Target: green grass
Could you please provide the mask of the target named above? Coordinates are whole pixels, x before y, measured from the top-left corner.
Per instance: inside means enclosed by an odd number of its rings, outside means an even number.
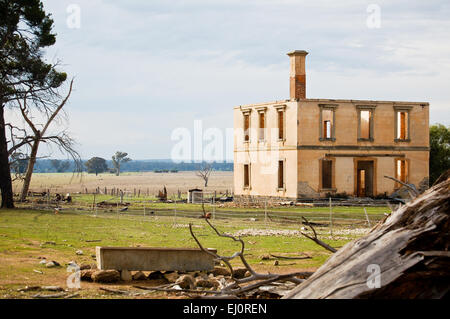
[[[239,244],[231,240],[216,236],[203,219],[177,217],[176,221],[172,216],[132,216],[125,213],[99,213],[96,217],[90,212],[80,212],[64,210],[57,215],[50,211],[16,210],[0,210],[0,261],[0,296],[17,297],[16,288],[39,283],[55,284],[54,279],[64,288],[67,274],[65,268],[47,269],[39,264],[38,256],[56,260],[63,265],[73,260],[79,263],[90,263],[95,262],[91,255],[95,254],[95,246],[106,246],[189,247],[198,247],[189,232],[188,224],[193,223],[195,232],[204,246],[216,248],[219,254],[228,256],[239,250]],[[263,271],[280,272],[295,269],[317,269],[331,254],[305,237],[281,236],[252,236],[243,238],[246,245],[246,255],[250,264]],[[230,218],[226,220],[212,220],[220,231],[233,233],[239,230],[252,228],[263,229],[298,229],[298,225],[276,223],[268,224],[261,221],[252,223],[247,220]],[[273,266],[273,260],[262,261],[261,256],[267,254],[298,254],[303,252],[308,254],[313,258],[302,260],[282,260],[278,267]],[[340,247],[359,235],[338,235],[336,240],[329,240],[329,228],[317,228],[319,236],[331,246]],[[80,248],[84,253],[81,257],[74,253]],[[35,273],[33,269],[44,270],[44,275]],[[237,259],[233,264],[241,266]],[[333,232],[340,230],[337,225]],[[100,242],[88,242],[94,240]]]

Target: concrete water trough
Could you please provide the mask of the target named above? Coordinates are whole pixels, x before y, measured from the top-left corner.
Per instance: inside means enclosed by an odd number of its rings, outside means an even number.
[[[134,247],[104,247],[96,246],[96,257],[98,268],[105,270],[109,269],[135,271],[181,271],[185,272],[190,271],[205,271],[214,269],[214,257],[197,248],[174,248]],[[208,248],[208,251],[217,252],[217,249]]]

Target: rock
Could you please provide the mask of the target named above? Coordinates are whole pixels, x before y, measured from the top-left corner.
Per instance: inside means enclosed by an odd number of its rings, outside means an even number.
[[[92,273],[91,278],[94,282],[103,282],[101,283],[115,282],[119,281],[121,276],[120,275],[119,271],[115,270],[97,270]]]
[[[197,277],[199,272],[197,271],[191,271],[193,272],[189,272],[185,273],[187,274],[193,277],[193,278]]]
[[[216,288],[220,286],[220,282],[214,278],[210,278],[206,279],[205,278],[197,277],[195,283],[195,287],[210,288]]]
[[[33,291],[39,290],[42,288],[39,286],[26,286],[23,288],[18,289],[16,290],[20,292]]]
[[[236,268],[238,269],[233,269],[234,273],[234,278],[239,279],[241,279],[248,276],[248,274],[247,276],[248,270],[245,268]]]
[[[194,280],[194,278],[190,275],[183,275],[177,279],[175,283],[179,285],[182,289],[193,289],[195,285]]]
[[[83,269],[85,270],[81,270],[80,275],[80,280],[85,281],[92,281],[92,274],[98,270],[92,269]]]
[[[128,270],[121,270],[120,272],[121,280],[126,281],[130,281],[132,280],[132,276],[130,271]]]
[[[153,271],[155,272],[151,272],[147,277],[147,279],[152,280],[154,280],[165,279],[164,275],[159,271]]]
[[[280,202],[280,205],[283,206],[290,206],[294,205],[294,202],[292,201],[287,201],[283,202]]]
[[[48,262],[44,265],[48,268],[52,268],[60,266],[61,265],[57,262],[55,261],[51,261],[49,262]]]
[[[78,255],[83,255],[83,251],[81,250],[77,250],[76,253]]]
[[[141,271],[139,271],[134,274],[133,273],[132,279],[135,280],[146,280],[147,278],[147,276]]]
[[[214,271],[213,269],[212,273],[215,277],[216,276],[220,275],[229,276],[231,275],[230,271],[226,268],[220,267],[214,267]]]
[[[208,277],[208,273],[205,271],[199,271],[201,272],[196,272],[194,276],[195,277]]]
[[[57,286],[42,286],[41,288],[42,290],[53,291],[62,291],[65,290],[61,287]]]
[[[80,270],[91,269],[95,269],[97,268],[96,264],[88,264],[84,263],[80,265]]]
[[[171,283],[175,283],[177,280],[179,276],[177,272],[165,272],[163,276],[167,281]]]

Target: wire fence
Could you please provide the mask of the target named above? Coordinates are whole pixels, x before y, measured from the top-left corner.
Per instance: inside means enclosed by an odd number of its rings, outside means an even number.
[[[277,226],[297,229],[303,222],[303,217],[318,227],[326,227],[330,229],[330,234],[333,235],[333,228],[364,228],[371,227],[388,213],[391,209],[379,209],[374,212],[372,207],[333,207],[330,199],[329,209],[319,209],[312,207],[306,209],[286,208],[285,210],[268,206],[267,202],[261,209],[231,209],[224,207],[222,203],[216,201],[216,197],[211,194],[207,194],[213,196],[203,196],[201,200],[209,218],[217,224],[234,224],[247,227],[258,227],[269,228]],[[204,216],[202,205],[186,205],[184,201],[178,201],[176,197],[167,201],[162,205],[155,201],[139,199],[133,196],[128,197],[126,193],[122,196],[114,196],[98,201],[94,193],[92,202],[81,202],[62,204],[52,199],[48,196],[43,196],[36,200],[32,200],[25,204],[24,208],[37,210],[52,211],[56,213],[89,214],[97,217],[114,218],[129,218],[144,221],[151,221],[157,219],[162,219],[174,223],[190,223]]]

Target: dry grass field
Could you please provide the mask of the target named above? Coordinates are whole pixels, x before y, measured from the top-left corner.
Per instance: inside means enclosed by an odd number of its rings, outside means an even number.
[[[224,193],[228,190],[231,193],[233,184],[233,172],[217,171],[212,172],[208,183],[208,187],[205,189],[203,180],[197,176],[195,171],[181,171],[177,173],[132,172],[132,173],[125,172],[118,176],[108,173],[99,174],[99,175],[83,173],[82,175],[75,175],[71,173],[33,173],[30,191],[43,191],[49,189],[53,193],[57,192],[62,193],[71,192],[69,193],[85,192],[86,187],[90,193],[98,187],[103,190],[106,186],[109,189],[114,187],[124,190],[132,191],[140,189],[142,194],[154,195],[166,185],[169,196],[176,194],[179,190],[183,193],[192,188],[199,188],[208,191],[215,191]],[[15,193],[19,193],[21,189],[21,182],[15,182],[13,186]]]

